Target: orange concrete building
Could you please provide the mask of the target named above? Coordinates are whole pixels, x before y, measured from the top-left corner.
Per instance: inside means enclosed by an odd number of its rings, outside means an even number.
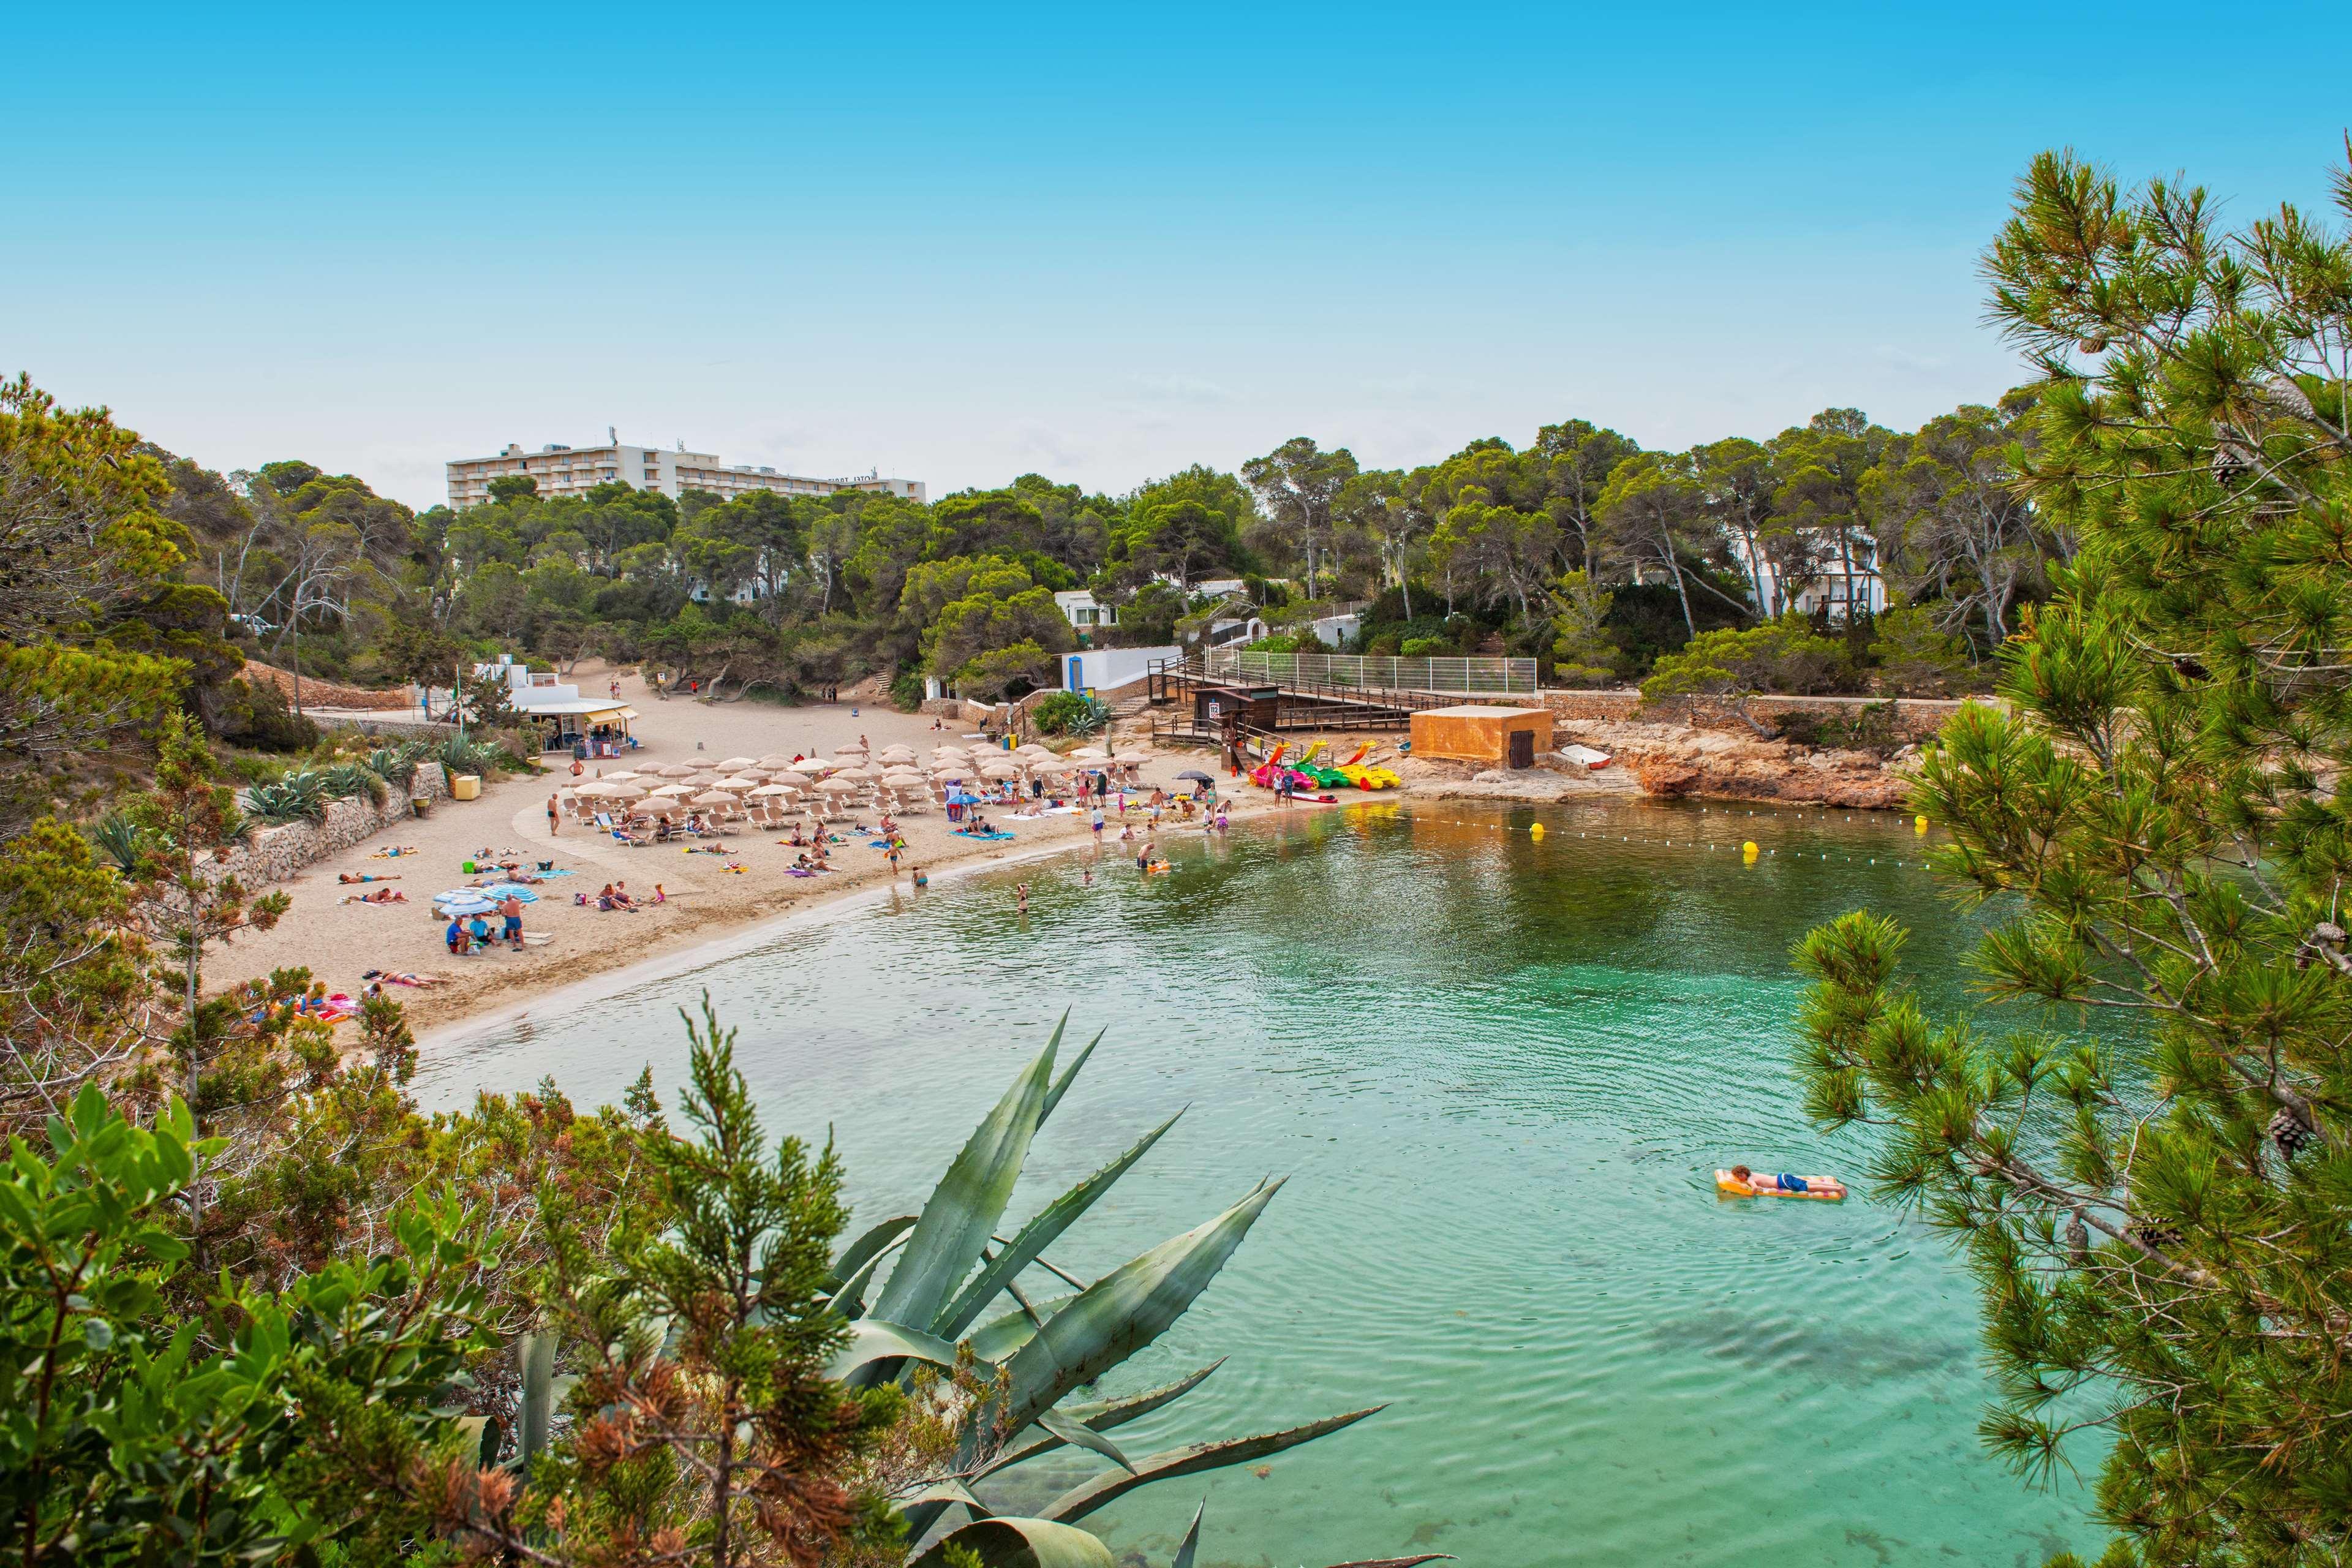
[[[1415,757],[1477,763],[1494,766],[1528,767],[1553,749],[1553,717],[1548,709],[1467,704],[1413,712],[1411,721],[1412,752]]]

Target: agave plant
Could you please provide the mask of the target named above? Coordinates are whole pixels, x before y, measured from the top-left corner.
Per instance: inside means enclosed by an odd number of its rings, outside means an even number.
[[[459,773],[492,772],[506,755],[497,747],[477,742],[464,737],[451,736],[442,742],[434,753],[452,777]]]
[[[894,1500],[911,1542],[922,1547],[914,1568],[937,1568],[968,1552],[984,1568],[1112,1568],[1108,1549],[1073,1523],[1142,1485],[1260,1458],[1346,1427],[1380,1409],[1375,1405],[1281,1430],[1192,1444],[1130,1458],[1108,1434],[1182,1397],[1217,1370],[1215,1362],[1168,1384],[1120,1398],[1064,1403],[1162,1334],[1215,1278],[1283,1183],[1263,1181],[1224,1212],[1087,1284],[1052,1264],[1045,1253],[1131,1169],[1178,1119],[1172,1115],[1004,1237],[998,1232],[1032,1143],[1102,1037],[1098,1036],[1057,1075],[1060,1027],[973,1133],[918,1215],[895,1215],[866,1230],[835,1260],[830,1299],[852,1328],[830,1371],[854,1385],[915,1377],[922,1364],[958,1370],[953,1387],[964,1392],[953,1472]],[[1105,1468],[1027,1518],[996,1518],[971,1488],[1051,1451],[1081,1448],[1105,1460]],[[1019,1281],[1034,1267],[1079,1289],[1056,1300],[1034,1300]],[[941,1533],[953,1510],[970,1518]]]
[[[316,771],[307,770],[288,773],[274,782],[253,785],[247,792],[248,812],[254,818],[271,824],[322,819],[332,798],[323,774]]]
[[[431,749],[424,743],[417,742],[404,742],[395,746],[378,748],[371,752],[365,760],[366,767],[378,776],[401,788],[407,788],[417,766]]]
[[[388,793],[385,779],[369,767],[356,763],[341,763],[327,768],[321,776],[326,793],[333,798],[366,798],[373,805],[381,806]]]
[[[121,812],[110,812],[88,828],[87,835],[94,847],[126,877],[135,874],[146,846],[144,831],[137,823]]]

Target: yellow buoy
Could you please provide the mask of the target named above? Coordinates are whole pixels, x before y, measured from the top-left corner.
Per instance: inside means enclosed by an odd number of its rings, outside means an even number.
[[[1545,829],[1539,822],[1531,826],[1530,836],[1532,840],[1540,841],[1545,836]]]
[[[1759,856],[1759,847],[1755,841],[1744,841],[1741,847],[1743,862],[1753,863]]]
[[[1916,833],[1922,836],[1927,833],[1929,825],[1927,817],[1922,814],[1915,816],[1914,825]]]

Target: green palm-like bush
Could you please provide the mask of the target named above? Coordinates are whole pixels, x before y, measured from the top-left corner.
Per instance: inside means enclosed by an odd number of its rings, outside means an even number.
[[[382,806],[388,792],[385,779],[371,768],[357,763],[343,763],[329,767],[321,775],[326,792],[331,797],[355,799],[364,796],[373,805]]]
[[[923,1365],[954,1370],[929,1391],[951,1404],[958,1445],[951,1472],[894,1500],[911,1544],[931,1543],[912,1560],[916,1568],[936,1568],[968,1552],[984,1568],[1037,1563],[1066,1568],[1112,1568],[1109,1551],[1073,1522],[1146,1483],[1257,1459],[1348,1426],[1381,1407],[1368,1407],[1282,1429],[1129,1457],[1108,1434],[1184,1396],[1216,1370],[1216,1362],[1171,1384],[1125,1397],[1073,1402],[1069,1398],[1157,1339],[1211,1283],[1283,1184],[1262,1181],[1224,1212],[1087,1284],[1048,1263],[1044,1253],[1144,1156],[1177,1119],[1171,1116],[1002,1239],[998,1233],[1032,1142],[1095,1047],[1091,1042],[1057,1077],[1055,1068],[1063,1032],[1059,1027],[949,1166],[920,1214],[894,1216],[866,1230],[836,1258],[831,1300],[853,1331],[831,1371],[854,1385],[920,1379]],[[1036,1457],[1075,1447],[1104,1459],[1101,1473],[1055,1498],[1034,1518],[996,1518],[971,1489]],[[1076,1291],[1040,1300],[1019,1283],[1034,1268]],[[961,1509],[970,1519],[940,1534],[950,1510]]]
[[[274,825],[301,820],[322,820],[334,796],[329,791],[325,774],[313,769],[288,773],[274,782],[252,786],[247,793],[248,815],[260,822]]]
[[[110,812],[87,829],[87,837],[101,855],[126,877],[135,874],[146,846],[144,832],[138,823],[121,812]]]
[[[1108,721],[1112,710],[1107,702],[1084,693],[1065,691],[1049,694],[1033,705],[1029,714],[1031,724],[1041,734],[1090,735],[1100,731]]]
[[[461,773],[488,773],[495,772],[506,763],[506,753],[496,747],[457,736],[450,736],[436,748],[434,754],[452,777]]]
[[[372,751],[366,759],[366,766],[378,776],[403,789],[408,788],[417,766],[429,754],[431,748],[424,742],[412,741]]]

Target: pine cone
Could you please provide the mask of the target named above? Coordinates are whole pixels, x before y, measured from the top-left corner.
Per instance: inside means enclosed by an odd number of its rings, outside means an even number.
[[[2141,1222],[2129,1226],[2128,1233],[2145,1245],[2160,1250],[2179,1247],[2185,1240],[2185,1235],[2179,1227],[2159,1222]]]
[[[2080,1215],[2076,1214],[2071,1217],[2063,1231],[2063,1237],[2071,1261],[2077,1267],[2085,1265],[2089,1260],[2089,1232]]]
[[[2216,483],[2225,487],[2233,485],[2245,478],[2252,469],[2252,457],[2246,449],[2232,443],[2225,442],[2215,449],[2210,468]]]
[[[2269,1137],[2283,1155],[2290,1159],[2316,1138],[2315,1131],[2307,1121],[2292,1108],[2281,1108],[2271,1120],[2266,1130]]]
[[[2279,375],[2271,379],[2264,386],[2267,401],[2291,415],[2307,420],[2316,419],[2315,410],[2308,395],[2301,385],[2289,376]]]

